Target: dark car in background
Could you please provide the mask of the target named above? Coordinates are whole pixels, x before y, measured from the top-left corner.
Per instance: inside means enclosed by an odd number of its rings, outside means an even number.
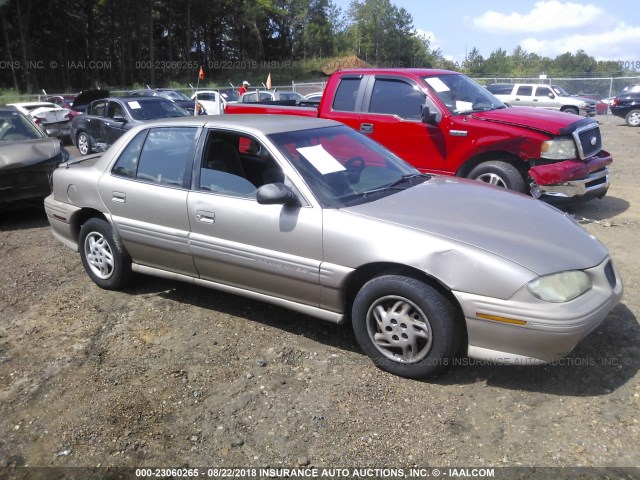
[[[632,127],[636,127],[640,126],[640,85],[630,85],[623,89],[618,96],[614,97],[610,106],[610,110],[613,115],[624,118],[627,125]]]
[[[62,147],[58,139],[49,137],[31,120],[25,115],[13,108],[0,108],[0,207],[25,200],[42,199],[51,193],[50,180],[51,174],[59,164],[68,160],[69,156],[67,151]]]
[[[161,97],[170,100],[189,112],[193,116],[195,108],[195,102],[182,92],[181,91],[167,88],[158,88],[156,89],[143,89],[131,91],[126,94],[129,96],[138,96]]]
[[[104,151],[110,146],[124,133],[134,127],[148,120],[164,118],[188,116],[188,112],[169,100],[158,97],[140,97],[108,98],[96,100],[89,104],[85,114],[77,116],[71,123],[71,139],[82,155]]]

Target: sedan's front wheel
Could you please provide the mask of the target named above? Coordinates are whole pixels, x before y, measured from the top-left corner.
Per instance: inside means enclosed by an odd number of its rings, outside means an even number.
[[[80,230],[79,247],[82,263],[87,273],[94,283],[104,289],[112,290],[124,287],[129,281],[132,273],[131,268],[131,262],[120,241],[116,236],[110,224],[102,219],[93,218],[85,222]]]
[[[625,119],[628,126],[632,127],[636,127],[640,126],[640,110],[632,110],[627,114]]]
[[[418,378],[433,375],[448,367],[459,348],[462,332],[461,323],[454,307],[448,299],[431,286],[417,279],[395,275],[385,275],[373,279],[364,285],[355,298],[352,310],[352,320],[354,332],[361,347],[379,368],[397,375],[410,378]]]
[[[80,132],[77,137],[76,145],[81,155],[89,155],[92,151],[91,142],[88,134],[84,132]]]

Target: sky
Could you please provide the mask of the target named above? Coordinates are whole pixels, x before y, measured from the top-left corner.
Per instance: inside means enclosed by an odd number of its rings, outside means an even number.
[[[499,47],[510,53],[519,45],[529,52],[552,58],[566,52],[574,53],[581,49],[596,59],[631,63],[640,67],[640,9],[636,0],[588,0],[579,2],[558,0],[486,0],[482,1],[458,0],[450,3],[425,0],[391,0],[398,8],[403,7],[412,15],[415,29],[431,38],[431,47],[440,48],[446,58],[458,62],[464,61],[466,52],[475,47],[485,59]],[[351,0],[333,0],[334,4],[347,11]]]

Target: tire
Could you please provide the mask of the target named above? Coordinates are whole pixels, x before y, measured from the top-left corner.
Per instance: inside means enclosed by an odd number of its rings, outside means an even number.
[[[517,169],[512,165],[506,162],[500,161],[488,161],[480,164],[473,169],[468,176],[469,178],[496,186],[523,193],[525,192],[525,185],[523,177]]]
[[[87,155],[93,152],[92,148],[90,136],[85,132],[80,132],[76,138],[76,144],[77,148],[81,155]]]
[[[625,120],[627,125],[631,127],[636,127],[640,126],[640,110],[636,109],[631,111],[626,115]]]
[[[421,378],[435,375],[448,367],[459,349],[462,333],[462,326],[455,309],[448,299],[426,283],[413,278],[396,275],[387,275],[373,278],[361,288],[354,301],[352,309],[352,325],[357,340],[362,349],[373,361],[376,366],[388,372],[407,378]]]
[[[104,289],[111,290],[120,289],[128,284],[132,276],[131,261],[120,241],[109,223],[101,219],[93,218],[85,222],[81,228],[79,238],[79,251],[84,269],[95,284]]]
[[[573,107],[567,107],[561,110],[561,111],[565,113],[576,115],[579,115],[579,111],[577,108]]]

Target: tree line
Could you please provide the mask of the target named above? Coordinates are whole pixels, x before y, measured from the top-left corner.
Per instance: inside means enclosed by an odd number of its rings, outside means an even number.
[[[97,86],[166,85],[172,83],[195,83],[201,66],[207,82],[221,84],[238,83],[248,76],[262,76],[264,70],[272,74],[274,84],[320,77],[326,59],[349,55],[354,55],[371,65],[399,67],[429,67],[448,68],[475,74],[539,73],[542,66],[547,73],[583,71],[612,71],[616,65],[602,65],[584,53],[566,54],[555,59],[542,58],[517,49],[511,55],[500,49],[485,59],[474,48],[461,64],[446,59],[441,50],[432,48],[429,39],[417,32],[410,12],[396,6],[389,0],[353,0],[345,11],[329,0],[0,0],[0,87],[24,92],[53,91],[76,91]]]

